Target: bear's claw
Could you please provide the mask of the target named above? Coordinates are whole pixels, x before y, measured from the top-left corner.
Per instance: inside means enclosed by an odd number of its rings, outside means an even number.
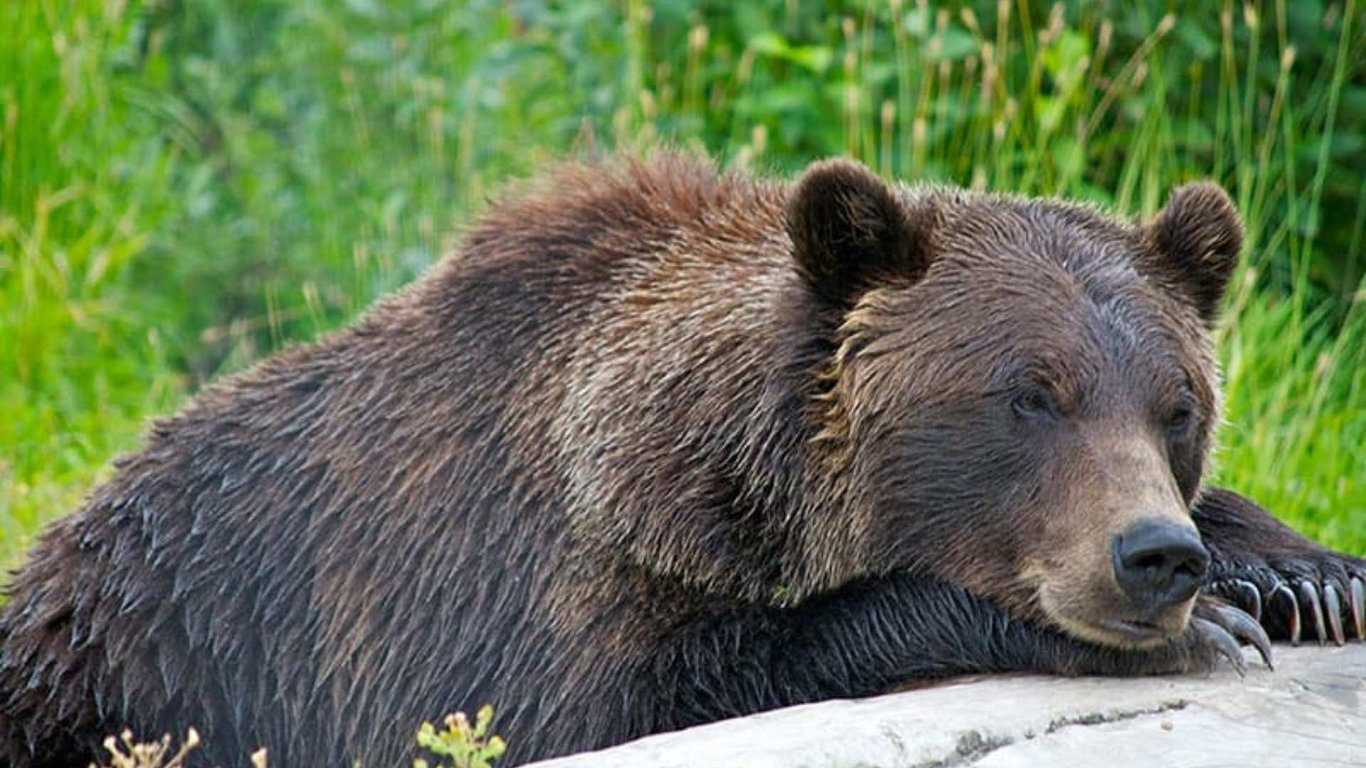
[[[1342,609],[1338,586],[1332,583],[1324,585],[1323,594],[1324,611],[1334,643],[1340,647],[1345,643],[1345,637],[1341,619]]]
[[[1358,639],[1366,641],[1366,582],[1359,578],[1353,577],[1350,581],[1350,601],[1351,611]]]
[[[1274,638],[1298,644],[1304,635],[1315,634],[1320,644],[1345,642],[1350,637],[1366,642],[1366,558],[1330,550],[1297,533],[1254,502],[1225,489],[1212,488],[1198,500],[1191,514],[1211,555],[1208,590],[1248,609]]]
[[[1324,618],[1324,612],[1321,606],[1320,593],[1316,585],[1307,580],[1302,580],[1299,584],[1299,596],[1303,604],[1308,606],[1318,638],[1319,645],[1323,645],[1327,638],[1327,633]]]
[[[1260,623],[1262,619],[1262,602],[1261,595],[1254,584],[1245,580],[1234,580],[1235,586],[1242,591],[1247,606],[1246,610],[1250,613],[1255,620]]]
[[[1193,629],[1200,638],[1211,645],[1218,654],[1228,659],[1239,676],[1244,676],[1246,671],[1246,663],[1243,657],[1240,645],[1232,635],[1217,623],[1208,619],[1197,617],[1191,619]]]
[[[1273,590],[1272,596],[1279,597],[1286,603],[1288,607],[1286,614],[1289,623],[1290,641],[1293,646],[1298,646],[1301,638],[1300,606],[1294,592],[1289,587],[1282,583],[1278,583]],[[1268,607],[1270,607],[1270,595],[1267,599]]]
[[[1252,645],[1257,651],[1268,668],[1274,669],[1270,638],[1257,620],[1245,612],[1230,607],[1220,607],[1218,611],[1220,618],[1227,622],[1227,626],[1236,637]]]
[[[1246,668],[1240,648],[1242,644],[1253,645],[1268,668],[1274,669],[1270,640],[1260,623],[1245,611],[1233,606],[1223,605],[1211,600],[1203,603],[1192,621],[1198,633],[1213,643],[1217,651],[1231,660],[1241,675]],[[1211,624],[1221,631],[1212,634],[1206,624]],[[1233,654],[1226,652],[1231,648],[1235,650]]]
[[[1325,578],[1321,586],[1308,578],[1295,579],[1289,584],[1272,575],[1265,587],[1248,578],[1225,578],[1211,583],[1211,590],[1249,613],[1258,623],[1279,620],[1279,628],[1285,632],[1292,645],[1298,645],[1303,637],[1305,625],[1309,624],[1320,645],[1330,641],[1337,645],[1344,645],[1353,635],[1358,641],[1366,640],[1366,576],[1353,574],[1344,580]]]

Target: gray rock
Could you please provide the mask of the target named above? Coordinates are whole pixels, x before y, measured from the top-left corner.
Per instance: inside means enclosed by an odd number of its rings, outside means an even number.
[[[1342,648],[1276,646],[1274,672],[1254,663],[1241,680],[1227,665],[1210,676],[1131,679],[1067,679],[1019,675],[956,680],[943,685],[861,700],[837,700],[779,710],[650,737],[609,749],[538,763],[538,768],[720,768],[923,768],[946,766],[1101,766],[1105,768],[1153,768],[1157,766],[1366,766],[1366,643],[1354,642]]]

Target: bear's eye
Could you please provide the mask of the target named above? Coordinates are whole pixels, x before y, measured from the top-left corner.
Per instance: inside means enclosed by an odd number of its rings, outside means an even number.
[[[1041,386],[1034,385],[1023,389],[1017,393],[1012,401],[1012,409],[1017,416],[1024,419],[1055,418],[1060,417],[1061,410],[1051,392]]]
[[[1195,422],[1195,414],[1193,406],[1187,401],[1183,400],[1176,405],[1166,419],[1166,428],[1173,433],[1183,433]]]
[[[1178,396],[1163,419],[1163,423],[1168,433],[1174,437],[1180,437],[1186,433],[1201,419],[1196,407],[1196,401],[1188,379],[1178,391]]]

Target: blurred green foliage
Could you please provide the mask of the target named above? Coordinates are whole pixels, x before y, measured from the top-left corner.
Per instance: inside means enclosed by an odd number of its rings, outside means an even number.
[[[1355,549],[1366,547],[1366,344],[1361,251],[1366,218],[1366,22],[1354,0],[1015,2],[621,0],[611,4],[499,0],[24,0],[0,4],[0,562],[13,557],[42,522],[72,507],[112,454],[132,447],[149,414],[167,412],[207,379],[340,324],[451,250],[460,230],[509,176],[529,174],[553,158],[602,146],[666,142],[704,149],[732,165],[787,173],[822,155],[852,154],[890,177],[1095,200],[1126,214],[1150,215],[1175,183],[1210,176],[1227,185],[1248,220],[1248,248],[1219,341],[1229,380],[1228,419],[1217,478],[1254,495],[1309,532]]]

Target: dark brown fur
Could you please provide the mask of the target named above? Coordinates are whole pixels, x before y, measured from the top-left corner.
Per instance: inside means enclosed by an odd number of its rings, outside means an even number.
[[[1088,630],[1090,617],[1122,612],[1103,553],[1114,533],[1144,514],[1191,524],[1219,388],[1205,333],[1239,246],[1238,218],[1217,187],[1187,187],[1151,226],[1129,225],[1082,207],[941,189],[892,189],[847,162],[815,166],[797,187],[717,173],[706,163],[667,155],[599,167],[567,166],[493,208],[449,260],[342,332],[275,357],[206,391],[181,413],[160,423],[78,513],[53,525],[15,579],[0,620],[0,756],[16,767],[87,761],[103,735],[127,725],[148,736],[198,726],[212,763],[237,764],[250,749],[268,746],[273,766],[403,763],[416,723],[491,702],[516,761],[599,747],[651,732],[819,698],[874,693],[902,680],[961,672],[1021,669],[1128,674],[1192,669],[1211,660],[1209,641],[1187,627],[1190,605],[1171,615],[1168,639],[1140,648]],[[1334,557],[1283,530],[1273,536],[1344,580],[1361,563]],[[1056,429],[1028,421],[1033,387],[1064,420]],[[1162,425],[1182,397],[1197,419],[1177,436]],[[1266,514],[1221,505],[1204,514],[1219,521]],[[1256,539],[1218,562],[1255,561]]]

